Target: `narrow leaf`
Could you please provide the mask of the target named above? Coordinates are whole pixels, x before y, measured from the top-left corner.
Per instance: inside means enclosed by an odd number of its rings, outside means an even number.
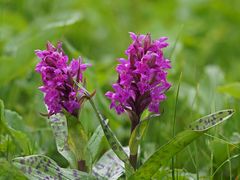
[[[89,141],[88,140],[87,148],[90,152],[92,160],[93,161],[95,160],[101,148],[100,148],[102,140],[103,140],[104,134],[104,133],[100,125],[99,125],[92,136],[91,137]]]
[[[189,125],[189,128],[195,131],[204,131],[209,129],[217,125],[226,120],[230,117],[231,117],[234,112],[234,110],[230,109],[229,110],[225,110],[219,111],[215,113],[208,115],[199,119],[195,121]]]
[[[141,121],[137,126],[132,133],[130,138],[129,145],[130,151],[132,154],[133,155],[137,154],[138,148],[138,146],[147,127],[149,122],[149,119],[147,119],[142,121]]]
[[[134,171],[132,166],[129,161],[128,156],[123,149],[123,148],[121,144],[108,125],[106,119],[100,114],[99,114],[101,118],[101,125],[105,134],[106,137],[108,141],[110,146],[114,152],[115,152],[119,159],[121,159],[126,165],[127,170],[131,172],[133,172]]]
[[[97,179],[92,176],[84,172],[79,171],[74,169],[67,169],[59,167],[56,162],[49,158],[49,157],[41,155],[30,155],[32,156],[21,157],[13,159],[13,164],[19,169],[23,172],[26,177],[31,180],[40,179],[52,179],[73,180],[82,179],[86,180]]]
[[[66,118],[64,115],[58,114],[57,115],[53,115],[49,120],[55,139],[58,152],[68,161],[71,167],[76,167],[76,160],[73,153],[69,147],[68,140],[68,130]]]
[[[107,122],[107,119],[103,117],[103,116],[97,109],[92,99],[89,99],[90,102],[94,110],[95,111],[101,125],[105,135],[107,139],[110,146],[115,153],[118,157],[121,160],[125,163],[125,167],[126,167],[127,174],[131,174],[135,171],[134,170],[128,158],[128,156],[123,149],[122,145],[121,144],[109,126]]]
[[[213,125],[209,123],[205,125],[205,128],[201,128],[202,130],[199,129],[195,130],[186,130],[178,134],[171,140],[166,144],[161,147],[143,164],[130,178],[131,179],[151,179],[152,176],[158,171],[160,167],[168,162],[174,155],[182,150],[194,140],[202,135],[208,130],[216,125],[216,124]],[[202,122],[198,121],[201,119],[205,119],[211,117],[215,117],[216,119],[215,120],[218,124],[231,117],[234,112],[233,110],[223,110],[204,117],[197,120],[197,123],[193,122],[191,126],[197,127],[202,127]]]

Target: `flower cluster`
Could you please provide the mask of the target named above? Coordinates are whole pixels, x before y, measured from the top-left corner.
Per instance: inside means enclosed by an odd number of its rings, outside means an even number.
[[[51,43],[47,42],[47,50],[36,50],[35,52],[37,56],[41,61],[36,65],[36,71],[41,74],[42,78],[43,84],[39,89],[45,94],[44,101],[48,108],[49,115],[55,114],[62,111],[64,109],[70,113],[76,115],[80,106],[80,99],[84,92],[75,85],[74,81],[81,82],[83,81],[83,73],[90,64],[83,64],[81,58],[75,59],[72,60],[68,66],[68,56],[63,52],[62,48],[62,44],[59,42],[55,48]]]
[[[120,64],[117,65],[116,70],[118,74],[118,81],[112,86],[115,92],[110,92],[110,91],[105,94],[111,101],[110,108],[115,108],[118,114],[124,113],[124,110],[129,110],[135,113],[139,118],[142,112],[148,107],[149,111],[156,113],[159,113],[159,106],[160,102],[166,99],[165,91],[169,89],[171,85],[167,82],[166,78],[167,74],[167,69],[171,69],[170,61],[164,57],[162,49],[168,46],[168,43],[166,42],[167,38],[163,37],[158,40],[152,41],[150,34],[144,35],[137,35],[133,33],[130,33],[130,37],[131,37],[133,41],[126,51],[127,59],[121,58],[119,60]]]

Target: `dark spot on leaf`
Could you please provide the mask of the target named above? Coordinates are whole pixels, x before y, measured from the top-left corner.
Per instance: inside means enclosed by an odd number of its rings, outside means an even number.
[[[45,166],[44,169],[45,172],[48,172],[49,171],[47,166]]]
[[[73,170],[73,176],[75,177],[79,176],[78,175],[76,170]]]
[[[93,171],[93,175],[97,177],[101,177],[100,176],[97,172]]]
[[[39,169],[41,167],[40,162],[36,167],[36,169]]]
[[[99,163],[98,162],[95,166],[96,169],[103,169],[105,166],[103,164]]]
[[[20,162],[20,164],[25,164],[25,160],[23,159],[21,159]]]
[[[30,166],[28,169],[28,174],[31,174],[32,172],[32,168]]]
[[[105,135],[107,139],[111,138],[111,136],[110,135],[106,133]]]
[[[56,171],[60,171],[60,168],[58,167],[56,167]]]
[[[212,116],[213,120],[217,119],[215,115]]]
[[[114,143],[113,145],[112,143],[112,148],[113,150],[117,150],[118,148],[118,146]]]
[[[62,173],[60,171],[58,174],[58,179],[61,180],[62,180]]]
[[[107,157],[110,159],[114,160],[114,158],[109,154],[107,154]]]

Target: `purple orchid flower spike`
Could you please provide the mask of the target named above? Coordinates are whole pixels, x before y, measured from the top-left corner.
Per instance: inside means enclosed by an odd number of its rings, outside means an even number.
[[[127,59],[121,58],[119,60],[120,64],[117,65],[116,70],[118,74],[118,81],[112,85],[114,92],[109,91],[105,94],[111,101],[110,108],[114,108],[119,115],[125,111],[129,112],[128,113],[133,124],[135,120],[137,125],[139,121],[141,116],[141,115],[146,108],[148,108],[150,112],[159,113],[159,106],[162,101],[166,99],[165,93],[172,85],[166,80],[167,74],[167,70],[171,68],[170,61],[164,57],[163,52],[163,48],[167,47],[168,43],[166,42],[167,38],[163,37],[158,40],[152,41],[150,34],[144,35],[137,35],[133,33],[130,33],[130,37],[131,37],[133,41],[126,51]]]
[[[83,90],[79,88],[74,84],[74,80],[78,82],[83,82],[83,73],[87,68],[92,65],[88,64],[83,64],[80,56],[78,59],[73,59],[69,65],[67,64],[69,58],[64,52],[62,48],[62,43],[58,42],[57,47],[55,47],[48,41],[46,50],[36,50],[35,52],[37,56],[41,61],[37,64],[35,70],[42,75],[42,79],[43,85],[39,88],[45,95],[44,100],[49,112],[49,116],[63,111],[65,110],[76,117],[81,104],[81,98],[84,94],[83,95]]]

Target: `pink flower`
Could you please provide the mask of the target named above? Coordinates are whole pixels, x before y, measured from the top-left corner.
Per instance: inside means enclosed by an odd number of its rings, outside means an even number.
[[[90,64],[83,64],[81,58],[76,59],[72,60],[70,64],[67,64],[68,60],[68,56],[63,52],[61,43],[58,43],[56,49],[52,44],[48,42],[46,50],[36,50],[35,52],[38,57],[41,61],[36,65],[36,71],[41,74],[42,78],[43,84],[39,89],[45,94],[44,101],[47,106],[49,111],[49,115],[55,114],[60,112],[64,109],[70,113],[76,115],[80,107],[79,100],[83,94],[82,90],[77,87],[74,83],[74,79],[78,82],[82,82],[83,78],[83,71],[85,71]]]
[[[131,37],[133,41],[126,51],[127,59],[121,58],[119,60],[120,63],[117,65],[116,70],[118,74],[118,80],[113,86],[114,92],[109,91],[105,94],[111,101],[110,108],[115,108],[116,112],[120,114],[124,112],[124,110],[129,110],[135,113],[139,118],[143,111],[147,108],[152,112],[159,113],[159,106],[162,101],[166,99],[165,93],[171,86],[169,82],[167,82],[167,70],[171,68],[170,61],[163,56],[163,48],[167,47],[168,43],[166,42],[167,38],[163,37],[158,40],[152,41],[150,34],[144,35],[137,35],[133,33],[130,33],[130,37]]]

